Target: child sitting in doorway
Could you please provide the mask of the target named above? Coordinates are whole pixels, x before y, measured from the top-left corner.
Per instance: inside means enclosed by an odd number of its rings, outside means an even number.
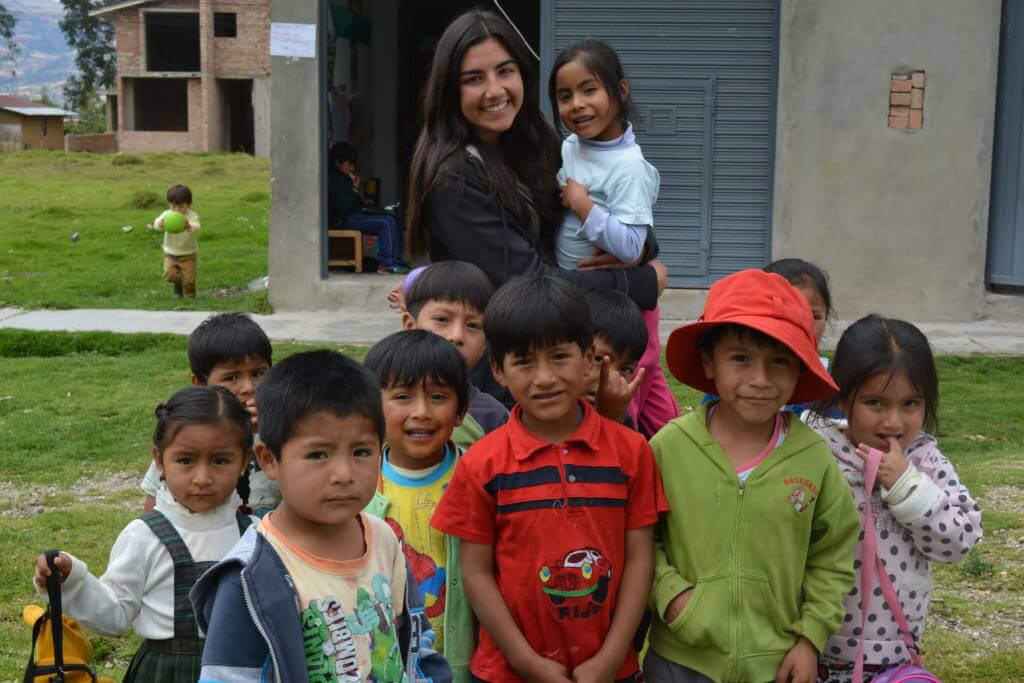
[[[410,271],[401,261],[403,242],[402,229],[397,219],[390,214],[365,212],[361,192],[361,179],[356,173],[357,152],[353,146],[343,141],[334,145],[330,151],[328,175],[328,207],[329,225],[333,227],[353,229],[378,237],[378,274],[405,274]]]

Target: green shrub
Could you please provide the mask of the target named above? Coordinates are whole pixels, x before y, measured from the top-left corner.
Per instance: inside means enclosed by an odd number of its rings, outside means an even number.
[[[261,203],[269,201],[269,193],[262,191],[252,191],[242,195],[241,200],[248,203]]]
[[[157,192],[150,190],[138,190],[132,196],[128,204],[129,208],[148,209],[159,207],[165,203],[164,198],[160,196]]]
[[[141,156],[121,153],[116,153],[111,160],[111,164],[115,166],[138,165],[144,164],[144,160]]]

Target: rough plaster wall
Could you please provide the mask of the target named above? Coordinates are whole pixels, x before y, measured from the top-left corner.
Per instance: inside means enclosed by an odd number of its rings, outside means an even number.
[[[277,310],[317,308],[316,290],[322,285],[321,272],[325,218],[321,195],[324,185],[324,151],[321,147],[322,114],[320,98],[322,94],[320,59],[320,50],[314,59],[272,57],[271,142],[274,151],[271,161],[271,212],[269,248],[270,301]],[[317,24],[319,17],[317,3],[297,3],[290,0],[272,0],[272,21]]]
[[[254,118],[254,131],[255,143],[254,156],[268,159],[271,155],[271,133],[270,114],[271,106],[270,101],[271,81],[269,77],[253,79],[252,98]]]
[[[1000,14],[999,0],[921,0],[782,0],[773,246],[775,258],[795,255],[818,263],[830,273],[839,314],[846,320],[874,311],[915,320],[962,320],[980,317],[983,292]],[[886,123],[890,74],[920,68],[927,72],[923,130],[890,130]]]

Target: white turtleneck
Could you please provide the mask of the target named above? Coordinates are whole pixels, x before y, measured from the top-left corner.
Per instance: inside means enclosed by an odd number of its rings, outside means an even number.
[[[72,569],[62,588],[62,600],[64,613],[80,622],[88,630],[105,635],[122,635],[132,624],[139,637],[163,641],[173,637],[174,602],[173,598],[174,568],[170,554],[144,521],[137,519],[130,522],[120,533],[111,550],[106,572],[98,579],[89,573],[86,563],[71,555]],[[235,513],[241,501],[235,493],[222,505],[206,513],[192,513],[174,499],[163,484],[156,494],[156,509],[163,513],[179,533],[195,562],[216,561],[222,559],[240,538]],[[38,594],[45,599],[46,591],[37,587]]]

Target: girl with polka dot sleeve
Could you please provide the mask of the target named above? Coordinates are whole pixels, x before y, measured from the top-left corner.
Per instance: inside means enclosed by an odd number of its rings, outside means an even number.
[[[831,448],[849,484],[862,517],[870,504],[875,528],[862,531],[853,557],[859,580],[845,599],[846,616],[839,633],[827,642],[819,664],[819,682],[851,683],[856,655],[861,638],[864,642],[866,680],[911,660],[903,639],[875,577],[871,596],[860,595],[861,551],[865,533],[876,533],[878,554],[893,584],[915,641],[919,643],[930,603],[932,589],[931,562],[954,563],[966,556],[981,537],[981,511],[951,465],[939,450],[936,440],[927,433],[935,430],[938,399],[938,379],[930,347],[924,335],[913,324],[869,315],[853,324],[840,339],[830,370],[841,391],[817,407],[819,415],[838,407],[848,416],[848,426],[821,421],[813,426]],[[883,452],[875,490],[865,491],[863,470],[869,449]],[[862,633],[862,611],[867,612]]]

